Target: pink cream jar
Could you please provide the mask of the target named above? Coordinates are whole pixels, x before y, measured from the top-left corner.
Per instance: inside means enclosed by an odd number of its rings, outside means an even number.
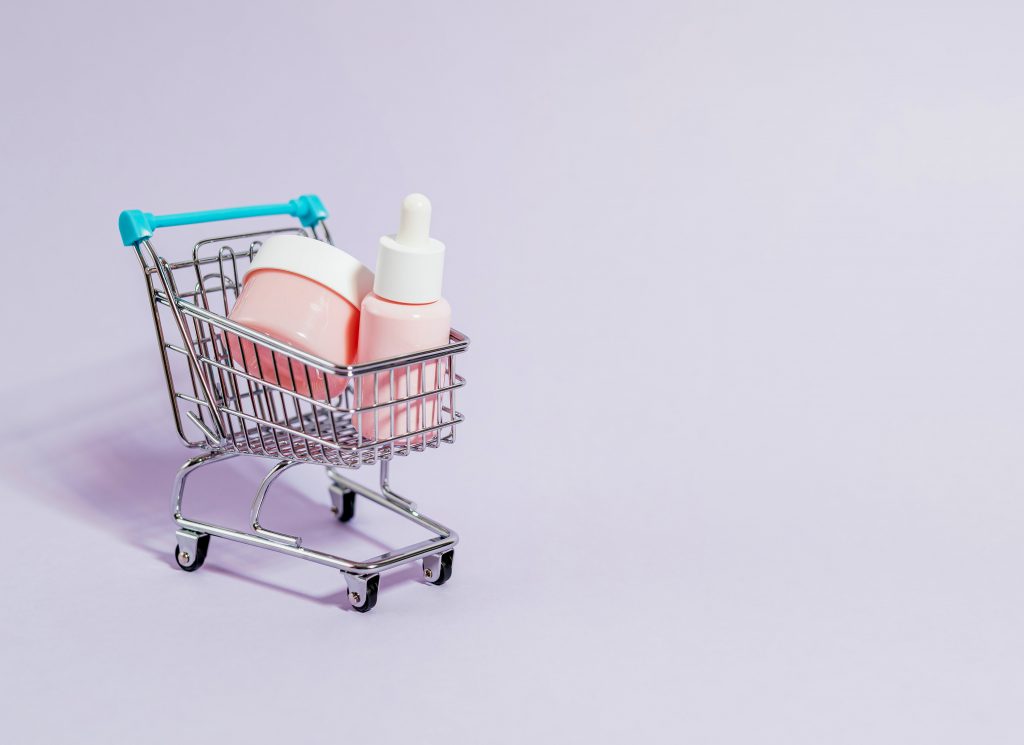
[[[360,308],[363,299],[373,288],[374,274],[356,259],[335,246],[305,236],[277,235],[264,242],[246,274],[241,292],[229,315],[231,320],[306,352],[340,365],[352,364],[356,356]],[[323,401],[344,391],[348,378],[328,375],[262,347],[256,348],[252,342],[227,333],[230,355],[250,375],[299,394]]]

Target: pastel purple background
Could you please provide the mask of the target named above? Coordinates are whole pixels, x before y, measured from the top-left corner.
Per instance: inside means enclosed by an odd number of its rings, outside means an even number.
[[[1005,2],[401,3],[10,3],[0,13],[0,181],[4,242],[0,583],[0,716],[7,742],[370,742],[1020,743],[1024,694],[1021,319],[1024,141],[1022,5]],[[172,569],[168,486],[185,453],[173,438],[136,262],[116,241],[116,213],[127,207],[163,212],[267,202],[316,191],[330,207],[336,240],[371,264],[378,235],[394,230],[400,197],[416,189],[433,198],[436,234],[450,246],[445,292],[473,346],[464,361],[466,423],[456,446],[398,464],[395,484],[463,535],[451,585],[428,588],[407,571],[385,577],[377,610],[367,616],[345,611],[343,578],[327,569],[220,541],[195,576]],[[273,505],[274,524],[354,554],[409,535],[368,504],[350,532],[330,522],[322,472],[298,468]],[[197,479],[213,514],[241,519],[264,463],[234,461]],[[183,255],[194,232],[160,235],[165,251]]]

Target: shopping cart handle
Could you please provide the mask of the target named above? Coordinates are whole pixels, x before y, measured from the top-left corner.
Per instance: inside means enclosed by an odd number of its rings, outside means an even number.
[[[155,215],[137,210],[127,210],[120,213],[118,224],[124,246],[133,246],[151,237],[158,228],[263,216],[285,215],[296,217],[304,227],[310,227],[327,217],[328,213],[317,195],[304,195],[285,203],[263,205],[164,215]]]

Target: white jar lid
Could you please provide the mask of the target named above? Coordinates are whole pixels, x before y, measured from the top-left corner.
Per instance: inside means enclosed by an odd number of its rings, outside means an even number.
[[[264,269],[275,269],[289,272],[306,277],[327,287],[359,309],[363,299],[373,289],[374,273],[355,258],[336,246],[308,237],[296,235],[275,235],[264,241],[246,273]]]

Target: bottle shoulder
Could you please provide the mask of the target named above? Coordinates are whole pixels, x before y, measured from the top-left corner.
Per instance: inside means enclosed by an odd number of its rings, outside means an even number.
[[[443,297],[433,303],[421,304],[407,304],[394,302],[383,298],[371,292],[364,297],[360,312],[383,318],[408,319],[430,319],[451,318],[451,306]]]

